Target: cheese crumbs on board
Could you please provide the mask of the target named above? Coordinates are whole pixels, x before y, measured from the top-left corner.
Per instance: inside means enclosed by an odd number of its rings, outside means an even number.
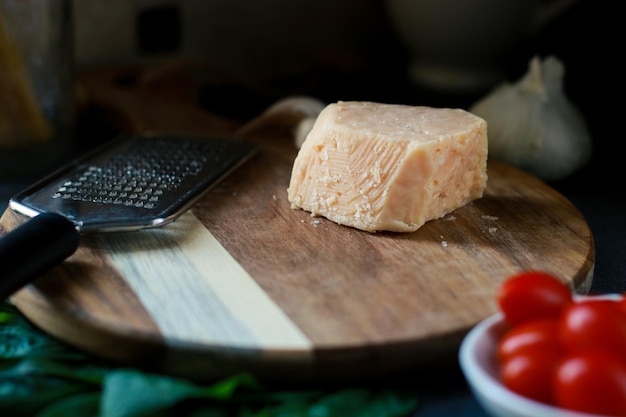
[[[339,224],[371,232],[382,231],[413,232],[431,220],[440,218],[472,201],[482,197],[487,181],[487,124],[485,120],[465,110],[353,101],[340,102],[327,105],[319,115],[296,156],[287,193],[292,208],[308,211],[315,216],[322,216]]]

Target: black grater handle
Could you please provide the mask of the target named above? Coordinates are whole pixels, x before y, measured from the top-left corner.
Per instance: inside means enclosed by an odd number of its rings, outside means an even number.
[[[75,224],[63,216],[53,213],[44,213],[37,216],[0,238],[0,300],[5,299],[24,286],[35,280],[39,276],[64,260],[75,252],[79,244],[80,234]]]

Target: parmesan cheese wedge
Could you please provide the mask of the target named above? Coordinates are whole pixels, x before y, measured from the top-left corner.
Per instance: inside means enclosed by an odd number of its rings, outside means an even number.
[[[339,224],[371,232],[381,231],[410,232],[417,230],[428,221],[439,218],[472,201],[482,197],[487,181],[487,124],[485,120],[465,110],[353,101],[339,102],[326,105],[319,115],[296,156],[287,193],[292,208],[308,211],[314,216],[322,216]]]

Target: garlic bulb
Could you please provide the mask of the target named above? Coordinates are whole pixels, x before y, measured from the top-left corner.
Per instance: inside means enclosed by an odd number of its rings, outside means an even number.
[[[498,86],[483,98],[470,107],[471,112],[485,119],[488,124],[489,146],[489,158],[504,162],[524,170],[544,180],[553,181],[563,179],[578,170],[590,160],[592,148],[591,139],[584,119],[578,109],[569,100],[563,91],[562,82],[565,71],[562,63],[555,56],[548,56],[541,62],[537,56],[531,59],[528,73],[515,83],[505,83]]]

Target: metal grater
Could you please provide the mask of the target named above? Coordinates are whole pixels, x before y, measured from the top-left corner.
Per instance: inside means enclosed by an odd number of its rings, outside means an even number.
[[[129,231],[162,226],[174,220],[188,209],[211,187],[254,154],[257,146],[239,139],[212,137],[193,137],[157,134],[147,135],[130,135],[126,134],[74,161],[10,199],[9,206],[12,210],[33,218],[0,238],[0,262],[3,266],[3,272],[0,276],[0,298],[7,297],[74,253],[78,247],[80,236],[85,233],[96,232]]]
[[[172,220],[189,206],[215,183],[250,156],[256,147],[246,141],[211,137],[183,137],[168,135],[131,136],[125,135],[115,141],[76,161],[10,199],[9,206],[14,210],[31,217],[44,212],[55,212],[71,220],[83,233],[94,232],[129,230],[160,226]]]

